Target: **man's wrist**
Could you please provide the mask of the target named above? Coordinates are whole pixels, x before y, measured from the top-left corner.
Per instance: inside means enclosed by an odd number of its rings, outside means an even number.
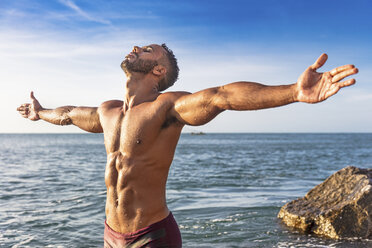
[[[297,82],[291,85],[292,94],[292,98],[293,102],[297,102],[299,101],[298,98],[299,91],[298,90],[298,86]]]
[[[44,113],[49,109],[45,109],[42,107],[39,108],[41,109],[35,110],[35,115],[39,118],[37,119],[42,119],[43,111]]]

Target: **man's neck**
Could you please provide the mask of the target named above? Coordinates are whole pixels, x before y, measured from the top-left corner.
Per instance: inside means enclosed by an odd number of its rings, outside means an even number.
[[[124,110],[127,110],[135,106],[144,102],[154,101],[160,94],[158,90],[157,83],[152,78],[141,75],[130,75],[127,80],[126,85],[124,99]]]

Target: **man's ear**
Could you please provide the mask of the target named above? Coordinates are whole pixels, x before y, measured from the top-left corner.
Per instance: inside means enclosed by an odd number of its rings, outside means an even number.
[[[165,67],[161,65],[158,65],[154,67],[152,71],[153,74],[157,76],[161,76],[166,74],[166,70],[167,71]]]

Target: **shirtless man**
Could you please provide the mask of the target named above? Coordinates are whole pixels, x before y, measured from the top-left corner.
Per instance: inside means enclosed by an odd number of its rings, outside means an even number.
[[[268,86],[251,82],[237,82],[218,87],[206,89],[193,94],[186,92],[159,93],[174,84],[178,77],[178,70],[177,62],[172,52],[164,45],[152,45],[141,47],[135,46],[122,63],[121,66],[127,77],[123,101],[113,100],[102,103],[99,107],[84,107],[66,106],[53,109],[43,109],[31,91],[31,103],[23,104],[17,109],[22,116],[34,121],[41,119],[56,125],[75,125],[88,132],[103,133],[107,156],[107,162],[105,172],[105,181],[107,189],[106,210],[106,218],[104,236],[105,247],[181,247],[181,236],[176,222],[167,207],[165,190],[168,173],[182,128],[186,125],[196,126],[206,124],[224,110],[254,110],[281,106],[295,102],[315,103],[320,102],[337,93],[339,89],[354,84],[356,79],[342,80],[346,77],[357,73],[358,69],[351,65],[340,66],[328,72],[321,73],[315,72],[327,61],[327,54],[322,54],[315,63],[306,69],[294,84],[278,86]]]

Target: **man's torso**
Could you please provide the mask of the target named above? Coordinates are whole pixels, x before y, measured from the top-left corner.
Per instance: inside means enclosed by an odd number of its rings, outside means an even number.
[[[165,190],[168,172],[183,125],[169,114],[172,103],[177,94],[174,95],[168,93],[159,95],[157,99],[151,102],[144,102],[124,111],[122,101],[111,101],[103,103],[99,109],[101,124],[103,128],[107,159],[105,174],[105,181],[107,189],[106,216],[108,225],[117,232],[125,233],[135,231],[165,218],[169,213],[166,204]]]

